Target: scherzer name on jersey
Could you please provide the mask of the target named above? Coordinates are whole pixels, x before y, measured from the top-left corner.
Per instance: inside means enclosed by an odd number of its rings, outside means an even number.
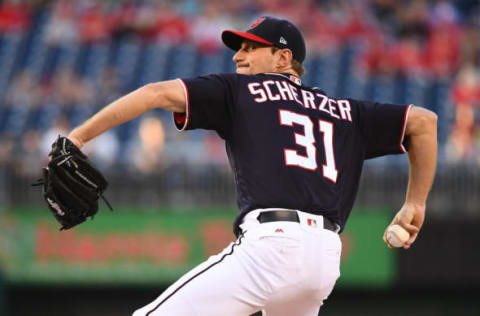
[[[320,93],[314,93],[310,91],[302,89],[298,89],[294,86],[286,81],[272,80],[268,80],[261,82],[255,82],[248,84],[248,88],[253,97],[255,95],[254,102],[261,103],[268,101],[294,101],[296,102],[305,108],[320,111],[327,113],[333,118],[352,121],[351,111],[351,107],[348,100],[337,100],[331,99]]]

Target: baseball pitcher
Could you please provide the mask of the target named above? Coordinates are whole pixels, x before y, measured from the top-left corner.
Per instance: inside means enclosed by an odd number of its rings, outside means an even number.
[[[392,221],[408,232],[409,237],[403,245],[406,250],[413,244],[423,223],[427,198],[435,172],[437,151],[436,114],[418,106],[388,104],[330,97],[321,88],[306,86],[301,79],[306,50],[301,32],[290,21],[269,17],[261,17],[245,32],[226,30],[221,37],[226,46],[236,51],[233,60],[237,67],[235,74],[215,74],[148,84],[111,103],[69,134],[68,138],[77,148],[104,132],[155,108],[160,108],[173,112],[174,123],[180,131],[199,129],[213,130],[224,140],[235,180],[239,213],[233,225],[237,240],[183,276],[152,302],[134,312],[134,316],[249,315],[258,311],[269,316],[316,316],[323,302],[331,292],[340,273],[341,235],[354,203],[364,160],[390,154],[408,153],[410,173],[405,202]]]

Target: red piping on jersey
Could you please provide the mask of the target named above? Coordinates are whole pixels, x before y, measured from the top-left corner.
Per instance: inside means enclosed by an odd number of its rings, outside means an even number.
[[[251,40],[252,41],[262,43],[268,45],[274,45],[273,43],[266,40],[256,35],[250,33],[237,31],[230,30],[226,30],[223,32],[229,32],[234,34],[240,37]]]
[[[407,151],[403,145],[404,136],[405,136],[406,127],[408,119],[408,114],[410,110],[413,105],[411,104],[410,104],[405,111],[404,116],[404,121],[402,129],[402,134],[401,132],[399,144],[400,148],[403,153],[406,153]]]
[[[182,79],[178,79],[181,84],[185,94],[186,101],[186,111],[187,112],[183,113],[174,112],[173,115],[175,123],[179,125],[183,124],[182,128],[179,128],[179,130],[185,130],[187,126],[189,121],[190,111],[190,100],[188,89],[186,85]]]

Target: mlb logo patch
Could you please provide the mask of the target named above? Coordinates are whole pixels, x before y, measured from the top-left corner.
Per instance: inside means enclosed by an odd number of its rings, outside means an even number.
[[[291,75],[290,78],[290,80],[298,85],[301,85],[301,81],[300,79],[296,77]]]
[[[312,219],[308,218],[307,220],[307,224],[310,226],[315,227],[317,227],[317,223],[315,219]]]

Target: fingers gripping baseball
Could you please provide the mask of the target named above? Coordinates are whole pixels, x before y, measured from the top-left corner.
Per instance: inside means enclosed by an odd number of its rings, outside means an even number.
[[[398,213],[395,216],[390,224],[386,229],[383,236],[384,242],[391,248],[395,247],[388,241],[387,234],[388,230],[394,225],[399,225],[408,232],[410,236],[405,242],[402,247],[405,249],[409,249],[410,247],[415,241],[423,224],[424,220],[425,212],[425,205],[418,205],[409,203],[405,203]]]

